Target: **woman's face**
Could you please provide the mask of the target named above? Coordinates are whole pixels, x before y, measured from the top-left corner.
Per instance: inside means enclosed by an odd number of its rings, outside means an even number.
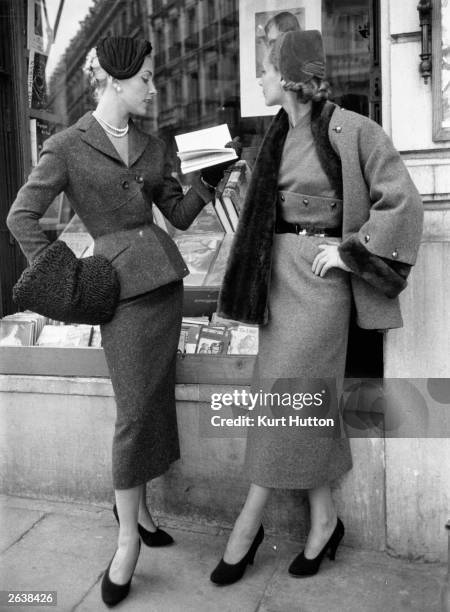
[[[152,61],[150,56],[146,56],[140,70],[132,77],[128,79],[118,80],[118,83],[122,90],[120,98],[122,102],[126,106],[126,110],[130,113],[140,116],[144,116],[148,114],[150,103],[155,94],[157,93],[153,82]]]
[[[268,106],[277,105],[282,105],[285,99],[285,91],[281,84],[281,76],[280,74],[269,60],[267,53],[263,61],[263,68],[260,80],[260,86],[262,87],[266,105]]]

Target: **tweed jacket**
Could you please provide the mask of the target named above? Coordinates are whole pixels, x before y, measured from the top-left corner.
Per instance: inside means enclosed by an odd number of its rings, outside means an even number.
[[[410,267],[415,263],[422,233],[423,209],[421,199],[403,162],[388,136],[378,124],[359,114],[341,109],[331,102],[313,104],[311,127],[320,162],[343,203],[342,242],[339,249],[342,258],[351,270],[351,284],[357,324],[364,329],[387,329],[403,326],[397,294],[405,287]],[[268,130],[257,158],[228,263],[219,299],[219,313],[223,316],[250,323],[265,324],[268,319],[267,303],[270,283],[271,249],[275,227],[278,174],[284,143],[289,126],[287,114],[282,108]]]
[[[74,125],[54,135],[45,142],[38,165],[33,170],[27,182],[19,191],[7,218],[8,227],[17,240],[28,259],[32,260],[49,246],[49,242],[39,225],[39,221],[56,196],[64,191],[76,212],[94,239],[94,253],[106,256],[118,271],[121,288],[121,299],[141,294],[188,275],[189,271],[175,244],[167,234],[152,222],[152,201],[156,204],[171,223],[177,228],[186,229],[207,202],[211,200],[213,192],[197,180],[187,194],[183,195],[181,186],[171,175],[171,168],[165,153],[165,145],[160,139],[142,132],[130,121],[129,140],[129,164],[125,164],[92,113],[88,112]]]

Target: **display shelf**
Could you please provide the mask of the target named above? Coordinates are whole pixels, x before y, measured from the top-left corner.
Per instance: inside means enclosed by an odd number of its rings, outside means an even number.
[[[9,375],[62,376],[85,377],[109,377],[108,370],[103,349],[95,348],[72,348],[40,347],[36,346],[26,347],[0,347],[0,374]],[[224,384],[232,382],[238,384],[245,385],[250,383],[256,356],[234,355],[205,355],[189,354],[183,356],[179,355],[177,362],[177,375],[176,382],[180,384]]]

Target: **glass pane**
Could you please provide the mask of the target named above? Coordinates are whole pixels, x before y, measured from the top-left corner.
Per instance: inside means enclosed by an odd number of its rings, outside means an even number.
[[[333,101],[347,109],[369,116],[369,81],[370,77],[369,22],[369,9],[368,0],[323,0],[322,29],[327,56],[327,75],[331,84]]]
[[[120,2],[113,0],[79,0],[72,2],[57,0],[27,0],[34,10],[29,13],[30,72],[30,124],[34,162],[44,141],[50,134],[76,122],[85,112],[96,107],[82,68],[87,52],[103,35],[114,34],[150,38],[154,49],[153,53],[155,80],[158,95],[147,116],[136,118],[136,123],[145,131],[158,134],[167,144],[173,163],[173,173],[186,189],[193,176],[180,174],[174,135],[227,122],[232,136],[240,136],[244,146],[246,159],[252,160],[272,117],[240,117],[239,57],[239,0],[131,0]],[[368,115],[370,65],[368,0],[322,0],[322,24],[328,64],[328,73],[335,101],[345,107]],[[58,231],[71,218],[68,199],[61,197],[52,207],[43,222],[48,230]],[[204,212],[196,225],[199,230],[216,232],[221,228],[210,206]]]

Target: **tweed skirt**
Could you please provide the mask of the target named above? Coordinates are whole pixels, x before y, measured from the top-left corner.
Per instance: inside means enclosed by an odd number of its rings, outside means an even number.
[[[181,326],[183,295],[183,281],[177,281],[142,295],[121,301],[112,320],[101,327],[102,342],[115,396],[117,411],[112,448],[112,476],[114,489],[128,489],[161,475],[168,469],[171,463],[180,457],[175,400],[175,380],[176,354]]]
[[[337,243],[338,239],[285,233],[274,236],[269,307],[269,324],[260,328],[260,344],[252,391],[257,392],[266,389],[294,393],[321,392],[324,380],[328,385],[328,398],[339,393],[344,376],[351,303],[351,295],[349,273],[337,268],[332,269],[322,278],[313,273],[311,267],[315,257],[320,251],[318,244]],[[336,401],[333,410],[329,409],[328,416],[334,415],[334,426],[328,428],[288,426],[256,426],[248,428],[245,467],[251,482],[267,487],[309,489],[330,483],[352,467],[349,440],[344,436]],[[272,411],[272,416],[327,416],[323,413],[323,408],[278,408],[277,413],[266,407],[261,411]]]

